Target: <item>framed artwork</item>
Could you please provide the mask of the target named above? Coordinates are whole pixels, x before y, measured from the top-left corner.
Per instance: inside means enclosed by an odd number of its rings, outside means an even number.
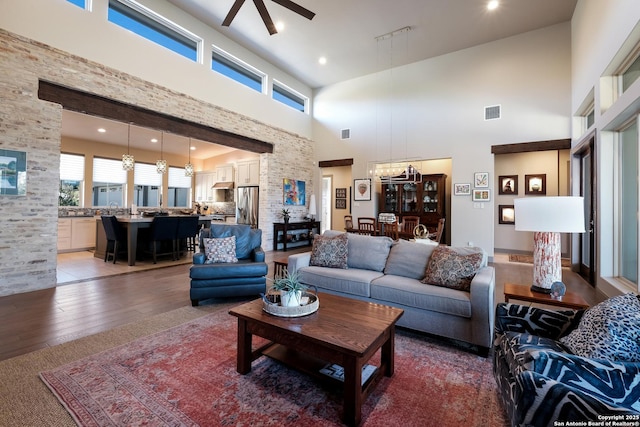
[[[283,204],[285,205],[302,206],[306,205],[306,201],[305,182],[292,179],[284,178],[283,181],[283,198],[284,196]]]
[[[368,179],[354,179],[354,186],[355,190],[354,195],[354,201],[367,201],[371,200],[371,179],[367,178]]]
[[[515,212],[514,205],[499,205],[499,224],[515,224]]]
[[[335,190],[336,196],[335,194],[336,199],[345,199],[347,196],[347,189],[345,188],[336,188]]]
[[[480,190],[474,189],[473,192],[472,197],[473,201],[480,202],[485,202],[490,201],[490,190],[486,189],[487,190]]]
[[[499,186],[499,194],[503,195],[507,195],[511,194],[518,195],[518,175],[507,175],[505,176],[499,176],[498,182]]]
[[[346,209],[346,202],[347,202],[346,198],[342,198],[338,199],[339,198],[335,199],[335,208],[338,209]]]
[[[487,172],[476,172],[474,175],[474,187],[477,188],[488,188],[489,186],[489,173]]]
[[[537,174],[535,175],[525,175],[525,195],[546,195],[546,174]]]
[[[0,195],[21,196],[26,195],[26,152],[0,149]]]
[[[471,195],[471,184],[469,183],[454,183],[453,186],[454,191],[454,195],[458,196],[465,195]]]

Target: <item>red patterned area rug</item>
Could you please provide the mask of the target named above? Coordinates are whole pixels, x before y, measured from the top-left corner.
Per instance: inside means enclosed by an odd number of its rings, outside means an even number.
[[[243,376],[236,372],[236,319],[225,312],[218,312],[40,374],[42,379],[80,426],[279,426],[288,425],[320,427],[341,425],[342,399],[341,391],[331,388],[265,357],[255,361],[249,374]],[[396,335],[395,375],[390,378],[384,377],[363,405],[363,426],[508,426],[499,402],[490,360],[466,352],[424,336],[401,330]],[[261,343],[254,338],[254,346]]]

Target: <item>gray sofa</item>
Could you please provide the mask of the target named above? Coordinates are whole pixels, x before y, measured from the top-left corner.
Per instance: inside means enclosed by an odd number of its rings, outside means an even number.
[[[421,283],[429,259],[436,246],[401,240],[395,243],[388,237],[364,236],[348,233],[347,269],[310,266],[311,252],[291,255],[288,260],[288,271],[298,273],[303,283],[316,286],[319,291],[401,308],[405,311],[397,324],[404,327],[477,345],[479,354],[486,355],[491,346],[494,323],[494,303],[495,273],[493,267],[487,265],[487,255],[481,248],[449,248],[460,254],[482,253],[481,267],[472,279],[469,292]],[[322,236],[334,237],[342,233],[328,229]]]

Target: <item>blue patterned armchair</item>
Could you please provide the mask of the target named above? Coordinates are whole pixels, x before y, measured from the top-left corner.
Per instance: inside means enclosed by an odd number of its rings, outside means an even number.
[[[558,311],[511,304],[499,303],[496,309],[493,371],[506,412],[512,426],[555,426],[557,421],[600,421],[611,420],[640,422],[640,362],[611,361],[600,358],[581,357],[572,353],[568,346],[559,341],[578,326],[585,311]]]

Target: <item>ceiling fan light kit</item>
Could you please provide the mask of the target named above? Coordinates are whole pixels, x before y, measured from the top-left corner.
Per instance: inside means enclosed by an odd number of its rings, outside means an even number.
[[[270,35],[276,34],[277,30],[263,0],[253,0],[254,3]],[[315,13],[297,4],[290,0],[272,0],[273,2],[282,6],[310,20],[312,20],[315,15]],[[244,4],[245,0],[236,0],[222,23],[222,26],[230,26],[242,5]]]

